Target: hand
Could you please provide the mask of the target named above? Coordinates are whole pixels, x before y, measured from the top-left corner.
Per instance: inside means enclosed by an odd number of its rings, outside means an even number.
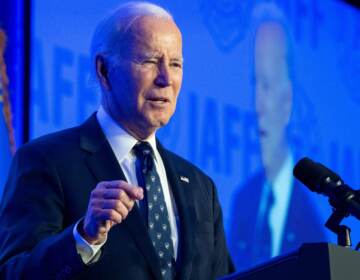
[[[136,200],[140,200],[144,197],[142,188],[137,186],[131,185],[126,182],[121,180],[116,181],[100,182],[91,193],[90,199],[82,228],[80,228],[80,233],[87,242],[91,244],[100,244],[106,240],[109,230],[116,224],[121,223],[132,209]]]

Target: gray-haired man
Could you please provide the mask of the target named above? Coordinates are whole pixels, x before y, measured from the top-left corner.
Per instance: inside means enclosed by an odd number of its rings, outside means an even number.
[[[212,180],[194,166],[162,147],[155,137],[156,130],[166,124],[174,112],[182,80],[182,43],[181,34],[170,14],[158,6],[147,3],[128,3],[123,5],[112,15],[100,23],[93,36],[91,52],[95,72],[101,91],[101,105],[98,111],[81,126],[43,137],[21,147],[13,162],[0,211],[0,275],[5,278],[38,279],[211,279],[231,272],[233,268],[226,246],[220,206]]]

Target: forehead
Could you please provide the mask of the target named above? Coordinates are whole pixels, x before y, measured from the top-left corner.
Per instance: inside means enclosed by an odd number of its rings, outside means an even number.
[[[173,20],[169,19],[152,16],[143,16],[135,21],[128,31],[127,42],[127,46],[129,47],[129,51],[133,52],[150,51],[158,51],[162,52],[164,51],[169,52],[169,54],[177,55],[181,56],[182,50],[182,37],[180,31]]]
[[[265,22],[259,26],[256,33],[255,46],[255,50],[258,55],[276,55],[281,56],[285,55],[286,51],[286,38],[285,33],[282,27],[279,23],[275,22]]]
[[[255,42],[255,67],[257,74],[261,74],[269,77],[275,78],[279,76],[286,76],[287,72],[286,51],[287,53],[286,37],[285,33],[282,27],[279,23],[275,22],[266,22],[259,26],[257,30]]]

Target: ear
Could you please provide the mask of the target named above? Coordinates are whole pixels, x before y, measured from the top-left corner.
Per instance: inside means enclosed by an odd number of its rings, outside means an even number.
[[[108,66],[106,63],[105,58],[101,55],[97,55],[95,60],[96,66],[96,74],[99,81],[102,87],[108,91],[112,90],[111,89],[111,88],[108,76]]]

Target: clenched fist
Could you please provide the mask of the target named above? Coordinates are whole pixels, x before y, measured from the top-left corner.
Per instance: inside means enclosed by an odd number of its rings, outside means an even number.
[[[121,180],[105,182],[107,181],[98,183],[95,189],[91,193],[90,199],[82,228],[79,229],[80,233],[87,242],[91,244],[99,244],[105,241],[109,230],[116,224],[121,223],[132,209],[136,200],[140,200],[144,197],[142,188],[137,186],[131,185],[126,182]]]

